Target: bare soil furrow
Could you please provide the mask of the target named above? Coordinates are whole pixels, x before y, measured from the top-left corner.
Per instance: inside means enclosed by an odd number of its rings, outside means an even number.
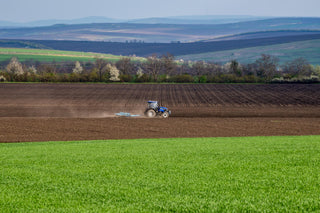
[[[0,142],[39,141],[109,139],[136,138],[197,137],[240,136],[271,135],[305,135],[320,134],[320,84],[304,85],[260,85],[232,84],[10,84],[0,83]],[[157,100],[172,111],[170,119],[126,118],[115,118],[115,113],[122,111],[143,115],[147,100]]]

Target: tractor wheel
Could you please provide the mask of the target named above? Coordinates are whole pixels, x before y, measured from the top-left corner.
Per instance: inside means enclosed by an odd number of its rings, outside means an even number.
[[[148,111],[147,109],[146,116],[152,118],[156,116],[156,112],[152,109],[149,109]]]
[[[166,111],[162,113],[162,117],[164,118],[168,118],[169,117],[169,113]]]

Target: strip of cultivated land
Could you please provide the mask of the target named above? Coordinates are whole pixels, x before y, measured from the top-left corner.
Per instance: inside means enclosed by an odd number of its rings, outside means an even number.
[[[0,142],[37,141],[112,139],[137,138],[199,137],[236,136],[283,135],[320,135],[320,85],[276,85],[212,84],[199,85],[195,84],[90,84],[0,84]],[[118,118],[113,115],[120,111],[143,115],[147,100],[157,100],[172,111],[172,115],[169,119],[127,118]]]
[[[10,60],[12,57],[16,57],[20,61],[30,60],[34,60],[44,62],[50,62],[55,61],[59,62],[66,61],[81,61],[85,62],[90,61],[94,61],[98,58],[104,59],[110,61],[118,61],[123,57],[109,54],[95,53],[82,52],[70,51],[64,51],[45,49],[39,49],[17,48],[0,48],[0,61]],[[133,61],[139,60],[140,61],[145,60],[139,57],[132,57]]]
[[[72,142],[0,144],[1,161],[0,168],[0,208],[2,212],[103,212],[107,210],[113,212],[220,212],[226,211],[243,212],[315,212],[320,211],[319,197],[320,191],[319,183],[320,179],[319,173],[320,167],[319,155],[320,149],[320,136],[306,136],[290,137],[251,137],[227,138],[160,139]]]

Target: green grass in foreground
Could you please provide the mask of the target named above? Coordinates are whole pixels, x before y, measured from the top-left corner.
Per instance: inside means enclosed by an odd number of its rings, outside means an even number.
[[[102,141],[0,144],[0,206],[1,212],[50,212],[54,211],[63,212],[97,212],[106,211],[117,212],[130,211],[145,212],[160,211],[197,212],[218,211],[301,212],[320,211],[320,136],[291,136],[289,137],[264,137],[165,139],[120,140]]]

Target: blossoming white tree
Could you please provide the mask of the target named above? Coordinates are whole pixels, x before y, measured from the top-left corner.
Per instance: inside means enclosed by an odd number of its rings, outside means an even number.
[[[6,79],[2,74],[0,77],[0,82],[5,82],[6,80]]]
[[[6,69],[8,73],[20,75],[24,74],[24,72],[23,68],[21,64],[16,57],[13,57],[8,65],[7,65]]]
[[[110,76],[109,80],[112,81],[120,81],[119,74],[119,70],[114,66],[110,64],[108,64],[107,67],[108,71],[109,69]]]
[[[77,74],[81,74],[83,70],[83,68],[78,60],[77,62],[76,60],[75,64],[75,68],[73,69],[73,73]]]
[[[37,70],[33,64],[32,66],[28,68],[28,72],[31,73],[36,74],[37,72]]]
[[[141,78],[143,75],[143,71],[141,67],[138,67],[140,68],[136,71],[138,72],[136,73],[138,78]]]

